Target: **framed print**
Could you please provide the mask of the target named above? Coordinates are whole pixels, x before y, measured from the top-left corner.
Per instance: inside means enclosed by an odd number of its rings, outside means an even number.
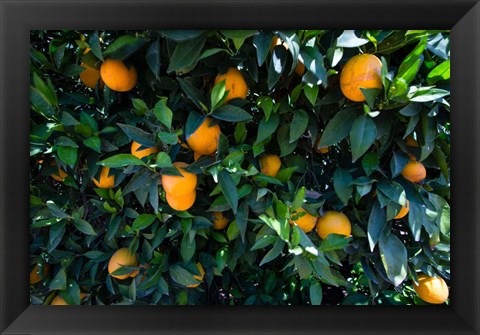
[[[178,334],[363,333],[434,334],[479,334],[479,158],[480,6],[477,1],[423,1],[414,3],[370,1],[94,1],[1,1],[0,116],[0,219],[1,245],[0,330],[2,334]]]

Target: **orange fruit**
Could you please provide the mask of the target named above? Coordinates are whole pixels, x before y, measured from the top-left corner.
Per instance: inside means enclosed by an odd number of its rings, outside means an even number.
[[[111,90],[121,92],[125,92],[129,91],[136,85],[137,81],[137,72],[134,66],[128,68],[121,60],[107,59],[102,64],[100,68],[100,74],[103,81]]]
[[[290,225],[293,225],[294,223],[306,233],[308,233],[313,230],[317,222],[317,217],[314,216],[305,211],[303,208],[300,208],[295,211],[292,215],[297,215],[301,213],[305,213],[304,215],[295,220],[290,220]]]
[[[261,170],[261,174],[262,173],[268,176],[275,177],[278,173],[280,169],[281,165],[281,161],[278,155],[272,154],[268,155],[266,155],[261,157],[259,160]]]
[[[99,81],[101,76],[99,70],[84,63],[81,63],[81,67],[85,68],[84,69],[79,75],[81,82],[86,86],[92,89],[95,89],[97,84]],[[103,86],[101,82],[99,87]]]
[[[294,71],[298,76],[302,76],[305,72],[305,65],[300,61],[298,61],[294,70]]]
[[[154,153],[158,153],[159,150],[155,147],[153,147],[145,148],[140,150],[138,149],[142,146],[140,143],[133,141],[132,140],[131,149],[131,154],[140,159],[141,159],[150,155]]]
[[[423,181],[426,177],[426,170],[423,164],[420,162],[413,160],[411,160],[404,168],[401,173],[405,179],[406,179],[414,183],[419,183]]]
[[[36,264],[30,273],[29,279],[30,283],[31,284],[35,284],[39,282],[44,278],[48,276],[49,269],[50,267],[48,263],[42,263],[44,264],[38,263],[40,264]],[[41,273],[42,270],[42,275]]]
[[[418,142],[414,140],[414,138],[410,135],[406,138],[405,142],[406,146],[413,147],[419,147],[419,146]]]
[[[199,271],[201,275],[194,275],[193,278],[199,280],[199,281],[203,281],[204,275],[205,277],[205,272],[203,267],[201,263],[197,262],[199,263],[196,263],[197,268]],[[195,288],[199,286],[201,284],[199,283],[197,284],[187,285],[188,288]]]
[[[198,161],[202,156],[202,155],[196,152],[194,152],[194,161]]]
[[[176,162],[172,164],[183,176],[178,176],[162,175],[162,184],[164,189],[166,193],[177,197],[186,195],[191,193],[195,190],[197,181],[197,177],[195,174],[188,172],[183,169],[185,167],[189,165],[184,162]]]
[[[113,174],[109,175],[110,168],[108,167],[102,167],[99,180],[98,180],[94,178],[93,179],[94,184],[99,188],[113,188],[114,186],[115,181],[115,177]]]
[[[50,305],[69,305],[60,295],[56,295],[52,301],[51,301]],[[84,293],[80,293],[80,299],[82,299],[88,295]]]
[[[270,47],[270,52],[272,52],[275,47],[276,46],[282,44],[282,43],[281,39],[277,36],[274,36],[272,39],[272,41]],[[288,48],[285,42],[284,45],[284,46]]]
[[[449,295],[449,289],[445,281],[440,277],[430,277],[421,273],[418,277],[419,284],[417,286],[414,282],[414,289],[420,298],[426,302],[433,304],[442,304],[448,299]]]
[[[108,271],[111,276],[118,279],[122,280],[132,276],[132,274],[138,274],[138,270],[135,270],[129,273],[122,275],[112,275],[113,272],[117,270],[123,266],[138,266],[138,260],[136,254],[131,254],[128,248],[124,247],[117,250],[111,257],[108,264]]]
[[[314,150],[318,153],[323,154],[325,154],[329,152],[329,147],[319,147],[321,136],[318,136],[317,140],[316,141],[314,146]]]
[[[361,102],[367,100],[359,88],[382,88],[381,76],[382,64],[379,58],[370,54],[363,54],[352,57],[345,65],[342,70],[340,77],[340,85],[342,93],[349,99],[356,102]]]
[[[171,208],[178,211],[182,211],[187,210],[192,207],[195,201],[196,197],[196,190],[191,191],[193,192],[183,195],[177,196],[170,193],[166,193],[166,199]]]
[[[220,230],[225,228],[228,224],[229,223],[227,218],[220,212],[213,212],[212,214],[214,218],[213,223],[213,228],[216,230]]]
[[[345,214],[335,211],[327,211],[324,215],[317,220],[316,230],[319,236],[323,239],[327,238],[328,234],[337,234],[341,235],[350,236],[351,232],[351,224],[348,218]]]
[[[223,74],[218,74],[215,79],[215,84],[217,84],[225,79],[225,89],[229,91],[226,99],[224,103],[226,104],[229,101],[235,98],[240,98],[245,99],[248,91],[248,87],[242,74],[238,69],[234,68],[229,68],[227,72]]]
[[[199,155],[208,155],[212,154],[217,150],[218,146],[219,139],[220,133],[220,128],[218,124],[210,126],[213,120],[209,118],[205,118],[199,128],[187,138],[188,145],[193,151]]]
[[[409,202],[407,199],[406,203],[406,207],[402,207],[399,212],[394,218],[395,219],[400,219],[404,217],[408,214],[409,210]]]
[[[51,177],[57,181],[62,182],[67,176],[68,178],[68,174],[60,168],[59,168],[57,173],[53,173],[52,172]]]

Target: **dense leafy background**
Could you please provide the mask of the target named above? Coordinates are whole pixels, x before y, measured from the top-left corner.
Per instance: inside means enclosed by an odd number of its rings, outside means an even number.
[[[79,303],[79,291],[87,293],[86,304],[414,304],[422,304],[411,287],[417,272],[440,275],[448,281],[450,274],[450,180],[449,31],[337,31],[315,30],[285,31],[61,31],[31,31],[31,140],[30,151],[31,265],[49,263],[49,271],[40,283],[31,286],[31,303],[48,303],[58,293],[70,304]],[[358,53],[373,53],[383,60],[383,90],[366,90],[367,103],[352,103],[341,94],[338,77],[345,62]],[[88,89],[78,80],[82,62],[98,68],[106,58],[121,59],[137,68],[139,79],[135,88],[127,93],[112,92],[107,86]],[[196,204],[187,212],[176,212],[167,205],[159,180],[162,174],[172,174],[171,163],[178,160],[192,163],[190,168],[199,178]],[[349,238],[334,235],[322,241],[314,231],[307,235],[287,223],[291,212],[301,206],[317,216],[332,208],[348,215],[354,230]],[[179,145],[207,113],[217,121],[223,134],[216,155],[193,162],[193,152]],[[214,76],[232,66],[240,68],[249,86],[249,97],[221,104],[222,90],[213,88]],[[118,280],[109,276],[106,267],[113,252],[127,245],[140,258],[140,273],[135,279]],[[419,186],[406,180],[399,174],[408,160],[407,152],[415,155],[427,168],[427,179]],[[279,154],[283,165],[277,178],[261,175],[258,159],[263,152]],[[142,162],[129,157],[131,140],[161,148],[159,155]],[[101,164],[111,166],[116,178],[114,190],[97,189],[92,182]],[[229,219],[230,225],[222,231],[212,230],[212,211],[222,211]],[[201,262],[206,272],[205,281],[196,288],[185,288],[195,282],[196,262]],[[410,214],[402,220],[391,220],[407,198],[410,203]],[[49,176],[60,167],[69,175],[62,183]],[[308,71],[301,77],[293,72],[300,56]],[[281,37],[288,49],[282,44],[269,51],[273,36]],[[406,136],[413,135],[420,147],[406,147]],[[330,152],[321,154],[314,149],[328,145]]]

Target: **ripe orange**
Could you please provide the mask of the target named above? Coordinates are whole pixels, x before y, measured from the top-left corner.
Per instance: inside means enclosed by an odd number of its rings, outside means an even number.
[[[259,160],[261,170],[261,174],[262,173],[268,176],[275,177],[278,173],[280,169],[281,165],[281,161],[278,155],[272,154],[268,155],[266,155],[261,157]]]
[[[402,207],[398,214],[393,218],[395,219],[400,219],[404,217],[408,214],[409,210],[409,202],[407,199],[406,203],[406,207]]]
[[[56,295],[52,301],[51,301],[50,305],[69,305],[60,295]],[[80,293],[80,299],[82,299],[88,295],[84,293]]]
[[[98,180],[94,178],[93,179],[94,184],[99,188],[113,188],[114,186],[115,181],[115,177],[113,174],[109,176],[110,167],[102,167],[100,176],[99,180]]]
[[[199,280],[199,281],[203,281],[204,275],[205,277],[205,272],[203,267],[201,263],[196,263],[196,264],[198,271],[199,269],[200,275],[194,275],[193,278]],[[201,284],[199,283],[197,284],[187,285],[188,288],[195,288],[199,286]]]
[[[293,225],[294,223],[306,233],[308,233],[313,230],[317,222],[317,217],[314,216],[305,211],[303,208],[299,208],[296,212],[292,213],[292,216],[297,215],[301,213],[305,213],[305,214],[294,221],[290,220],[290,225]]]
[[[158,153],[159,150],[155,147],[145,148],[140,150],[138,149],[142,146],[140,143],[133,141],[132,140],[131,149],[131,154],[135,156],[140,159],[141,159],[150,155],[154,153]]]
[[[402,174],[404,178],[414,183],[419,183],[423,181],[426,177],[426,170],[423,164],[420,162],[413,160],[406,164],[406,165],[402,171]]]
[[[176,162],[172,164],[183,176],[178,176],[162,175],[162,184],[164,189],[166,193],[177,197],[186,195],[191,193],[195,190],[197,181],[197,177],[195,174],[188,172],[183,169],[185,167],[189,165],[184,162]]]
[[[99,70],[84,63],[81,63],[81,67],[85,68],[84,69],[79,75],[81,82],[86,86],[92,89],[95,89],[97,84],[99,81],[101,77],[100,72]],[[103,86],[101,81],[100,83],[100,87]]]
[[[442,304],[448,299],[449,295],[449,289],[445,281],[440,277],[430,277],[421,273],[418,277],[419,286],[414,283],[414,289],[420,298],[425,301],[432,304]]]
[[[318,136],[317,140],[316,141],[314,146],[314,150],[318,153],[323,154],[325,154],[329,152],[329,147],[319,147],[321,136]]]
[[[298,76],[302,76],[305,72],[305,65],[300,61],[298,61],[296,66],[294,70],[294,71]]]
[[[48,263],[42,263],[44,264],[39,263],[41,264],[36,264],[30,273],[29,279],[30,283],[31,284],[35,284],[39,282],[44,278],[48,276],[49,269],[50,267]]]
[[[166,195],[166,199],[168,204],[174,209],[178,211],[182,211],[187,210],[192,207],[195,201],[196,197],[196,190],[191,191],[193,192],[183,195],[181,195],[177,196],[167,192]]]
[[[345,65],[340,76],[340,85],[342,93],[349,99],[356,102],[361,102],[366,100],[360,88],[382,88],[381,75],[382,63],[376,56],[369,54],[363,54],[352,57]]]
[[[248,91],[248,87],[242,74],[238,69],[234,68],[229,68],[227,72],[223,74],[218,74],[215,79],[215,84],[217,84],[225,79],[225,89],[229,91],[226,99],[224,103],[226,103],[231,100],[235,98],[240,98],[245,99]]]
[[[100,68],[100,74],[103,81],[111,90],[121,92],[125,92],[129,91],[136,85],[137,81],[137,72],[134,66],[128,68],[121,60],[107,59],[102,64]]]
[[[59,168],[57,173],[53,173],[52,172],[51,177],[57,181],[62,182],[67,176],[68,178],[68,174],[60,168]]]
[[[121,248],[116,251],[111,257],[108,264],[108,271],[111,276],[121,280],[125,279],[132,276],[132,274],[138,274],[138,270],[135,270],[127,274],[121,275],[112,275],[112,273],[123,266],[134,266],[138,265],[138,260],[136,254],[131,254],[126,246],[125,248]]]
[[[414,140],[414,138],[410,135],[406,138],[405,142],[406,146],[413,147],[419,147],[419,146],[418,142]]]
[[[206,118],[197,130],[187,138],[187,142],[189,146],[193,151],[199,155],[208,155],[213,154],[217,150],[218,146],[219,139],[220,133],[220,128],[218,124],[210,126],[212,121],[210,118]]]
[[[324,215],[317,220],[316,230],[319,236],[323,239],[327,238],[328,234],[337,234],[341,235],[350,236],[351,232],[351,224],[347,216],[341,212],[331,211],[327,211]]]
[[[228,224],[229,223],[227,218],[220,212],[213,212],[212,214],[214,218],[213,223],[213,228],[216,230],[220,230],[225,228]]]

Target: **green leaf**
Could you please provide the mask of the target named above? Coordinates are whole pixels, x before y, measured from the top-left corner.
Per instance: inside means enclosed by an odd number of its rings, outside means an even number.
[[[79,147],[76,142],[69,138],[65,136],[59,136],[55,141],[55,145],[60,146],[66,147],[77,148]]]
[[[154,114],[159,121],[169,129],[171,128],[172,121],[173,117],[173,113],[166,103],[166,99],[161,99],[156,103],[154,108],[153,110]]]
[[[156,217],[155,215],[149,214],[140,214],[134,221],[132,225],[132,230],[142,230],[148,227],[155,221]]]
[[[77,161],[78,155],[78,149],[76,148],[60,146],[58,147],[57,148],[57,154],[61,161],[73,168],[75,165]]]
[[[439,81],[445,81],[450,79],[450,59],[449,59],[445,61],[436,66],[427,76],[426,80],[428,85],[433,85]]]
[[[190,238],[189,233],[182,238],[180,251],[183,261],[187,262],[191,260],[195,252],[196,248],[196,243],[195,238]],[[191,232],[195,233],[194,231]]]
[[[365,154],[362,160],[362,167],[368,177],[374,171],[379,168],[379,163],[380,163],[378,154],[375,152],[370,152]]]
[[[405,279],[407,275],[408,260],[407,255],[407,251],[403,243],[394,234],[390,233],[389,229],[384,229],[384,230],[379,239],[379,247],[381,259],[388,277],[394,286],[399,286]]]
[[[352,175],[346,170],[337,167],[333,175],[333,183],[336,194],[345,206],[347,205],[353,191],[353,187],[351,183],[353,179]]]
[[[421,232],[423,225],[424,221],[426,221],[426,217],[424,206],[410,200],[409,207],[408,218],[408,222],[412,236],[415,241],[420,241],[421,236]]]
[[[259,34],[258,30],[221,30],[220,32],[226,37],[232,39],[245,39],[252,36]]]
[[[49,116],[53,116],[55,114],[55,110],[54,108],[47,98],[41,91],[36,88],[32,87],[30,87],[30,101],[34,109],[35,110],[43,115],[48,118]]]
[[[162,151],[158,153],[156,159],[156,163],[157,167],[163,168],[166,167],[172,167],[172,162],[170,156],[166,153]]]
[[[141,48],[147,42],[143,37],[137,36],[128,35],[124,35],[119,37],[107,47],[103,54],[104,56],[108,58],[124,60]]]
[[[267,121],[265,117],[263,117],[258,126],[257,137],[255,141],[255,145],[263,141],[269,137],[269,136],[273,135],[278,127],[280,120],[280,116],[276,113],[272,115],[271,116]]]
[[[320,140],[319,147],[327,147],[335,144],[339,142],[345,138],[349,133],[352,127],[353,123],[357,116],[357,113],[352,109],[344,109],[337,113],[329,122],[325,128],[322,135]]]
[[[101,161],[97,163],[97,165],[110,167],[111,168],[115,168],[127,166],[131,165],[135,166],[140,165],[146,166],[146,165],[143,161],[136,157],[130,154],[118,154],[116,155],[108,158]]]
[[[231,122],[239,122],[250,121],[252,118],[252,116],[242,108],[229,104],[228,105],[224,105],[215,110],[211,115],[213,117],[220,120]]]
[[[337,38],[336,45],[337,47],[352,48],[358,47],[366,44],[370,41],[368,39],[360,38],[357,37],[354,30],[344,30],[344,32]]]
[[[117,123],[117,124],[125,133],[130,139],[141,144],[142,145],[146,147],[154,147],[155,145],[153,137],[153,135],[142,130],[142,129],[126,124]]]
[[[278,257],[281,253],[285,245],[285,243],[279,236],[273,247],[262,259],[259,265],[260,266],[261,266],[273,260]]]
[[[405,166],[409,161],[408,157],[407,157],[399,152],[393,151],[393,156],[391,160],[390,165],[392,176],[393,178],[399,175],[402,171]]]
[[[189,80],[177,77],[177,81],[179,82],[180,86],[182,89],[197,107],[198,108],[208,113],[207,102],[202,92],[189,81]]]
[[[33,80],[35,88],[44,95],[50,105],[54,106],[58,106],[58,99],[50,81],[49,80],[49,85],[46,84],[39,75],[35,72],[33,74]]]
[[[305,85],[304,89],[304,93],[310,103],[314,106],[319,92],[319,86],[315,85],[309,86],[310,85]]]
[[[288,155],[293,152],[296,148],[297,147],[297,143],[296,141],[292,142],[290,142],[289,138],[290,130],[290,126],[287,124],[285,124],[281,126],[277,132],[277,141],[279,145],[281,153],[280,152],[280,157],[284,157]]]
[[[253,245],[250,250],[257,250],[262,249],[276,242],[278,238],[278,237],[270,235],[265,235],[257,239]]]
[[[180,42],[197,38],[204,33],[204,30],[185,30],[181,29],[183,30],[160,30],[161,34],[169,39],[174,40],[172,41]]]
[[[367,230],[369,244],[371,252],[373,252],[376,245],[379,239],[381,234],[387,223],[385,209],[380,208],[380,205],[378,201],[375,201],[372,207],[369,218]]]
[[[54,53],[53,58],[55,66],[58,69],[60,69],[64,56],[65,51],[66,43],[63,44],[57,47]]]
[[[321,284],[318,282],[314,282],[313,284],[312,282],[309,288],[309,292],[310,300],[312,305],[321,305],[323,295],[322,288]]]
[[[90,148],[99,153],[101,152],[101,142],[100,138],[96,136],[92,136],[87,139],[83,140],[84,145]]]
[[[241,238],[243,243],[244,241],[245,243],[245,237],[247,229],[248,218],[249,214],[249,209],[248,204],[246,201],[242,201],[239,205],[238,210],[236,217],[236,224],[240,233]]]
[[[309,117],[307,112],[301,109],[297,110],[296,110],[292,113],[294,113],[292,121],[290,125],[289,138],[290,138],[289,142],[292,143],[298,140],[305,132],[307,128],[309,120]]]
[[[293,212],[297,210],[297,209],[302,207],[305,197],[306,190],[304,186],[303,185],[296,193],[290,209],[292,213]]]
[[[310,46],[307,46],[300,51],[300,54],[303,60],[305,67],[308,72],[305,76],[311,74],[314,78],[313,82],[309,81],[311,84],[315,84],[317,85],[321,84],[326,87],[327,83],[327,72],[324,65],[324,61],[323,56],[318,49]]]
[[[98,31],[95,31],[90,35],[88,43],[90,48],[92,52],[96,57],[102,61],[104,61],[104,60],[101,49],[99,38]]]
[[[49,286],[49,289],[53,291],[54,290],[65,290],[67,287],[67,279],[65,270],[62,266],[62,268],[60,268],[51,282]]]
[[[228,95],[225,88],[225,80],[222,80],[222,81],[216,84],[213,88],[210,95],[211,107],[210,111],[212,112],[216,109],[222,105]]]
[[[76,229],[83,233],[87,235],[91,235],[96,236],[97,234],[93,228],[90,224],[90,223],[82,219],[74,219],[73,221],[73,225],[74,225]]]
[[[232,209],[235,214],[237,213],[238,199],[238,195],[235,183],[232,178],[230,174],[225,170],[221,170],[218,174],[218,179],[222,192]]]
[[[169,267],[169,273],[173,280],[177,283],[184,286],[193,285],[200,283],[199,281],[192,277],[194,275],[182,267],[178,265],[174,264]]]
[[[437,88],[423,87],[421,87],[416,90],[409,92],[408,97],[410,101],[415,102],[427,102],[436,100],[446,96],[450,95],[449,91]]]
[[[255,35],[254,39],[253,40],[253,44],[256,49],[256,54],[257,58],[258,66],[262,66],[269,52],[271,43],[272,41],[272,35],[273,34],[262,31],[259,34]]]
[[[379,191],[388,198],[398,204],[404,206],[406,206],[406,194],[404,189],[400,184],[393,181],[383,179],[377,185],[377,190]]]
[[[154,75],[157,80],[159,79],[160,68],[161,62],[160,53],[160,43],[158,39],[157,40],[151,43],[146,53],[145,58],[150,69]]]
[[[352,162],[354,162],[364,154],[368,150],[375,140],[377,133],[377,129],[375,123],[372,118],[366,115],[362,115],[354,120],[350,133],[350,138],[352,154]]]
[[[72,305],[80,305],[81,300],[80,295],[80,288],[76,281],[69,279],[68,282],[68,286],[67,284],[66,289],[59,292],[60,296],[64,299],[67,304]]]
[[[282,46],[276,46],[272,53],[272,58],[269,65],[268,70],[268,79],[267,77],[268,89],[270,90],[273,88],[280,78],[285,69],[286,64],[287,60],[287,53],[286,49]]]
[[[206,35],[201,35],[193,40],[189,40],[178,43],[173,52],[170,58],[170,62],[167,71],[169,73],[187,68],[193,64],[197,61],[205,44],[206,40]]]
[[[383,90],[376,88],[361,88],[360,86],[360,89],[365,98],[367,103],[370,108],[375,108],[375,102],[377,97],[380,93]]]
[[[347,237],[343,235],[333,234],[329,234],[326,239],[322,240],[321,244],[319,248],[319,251],[325,252],[342,249],[351,241],[351,237]]]

